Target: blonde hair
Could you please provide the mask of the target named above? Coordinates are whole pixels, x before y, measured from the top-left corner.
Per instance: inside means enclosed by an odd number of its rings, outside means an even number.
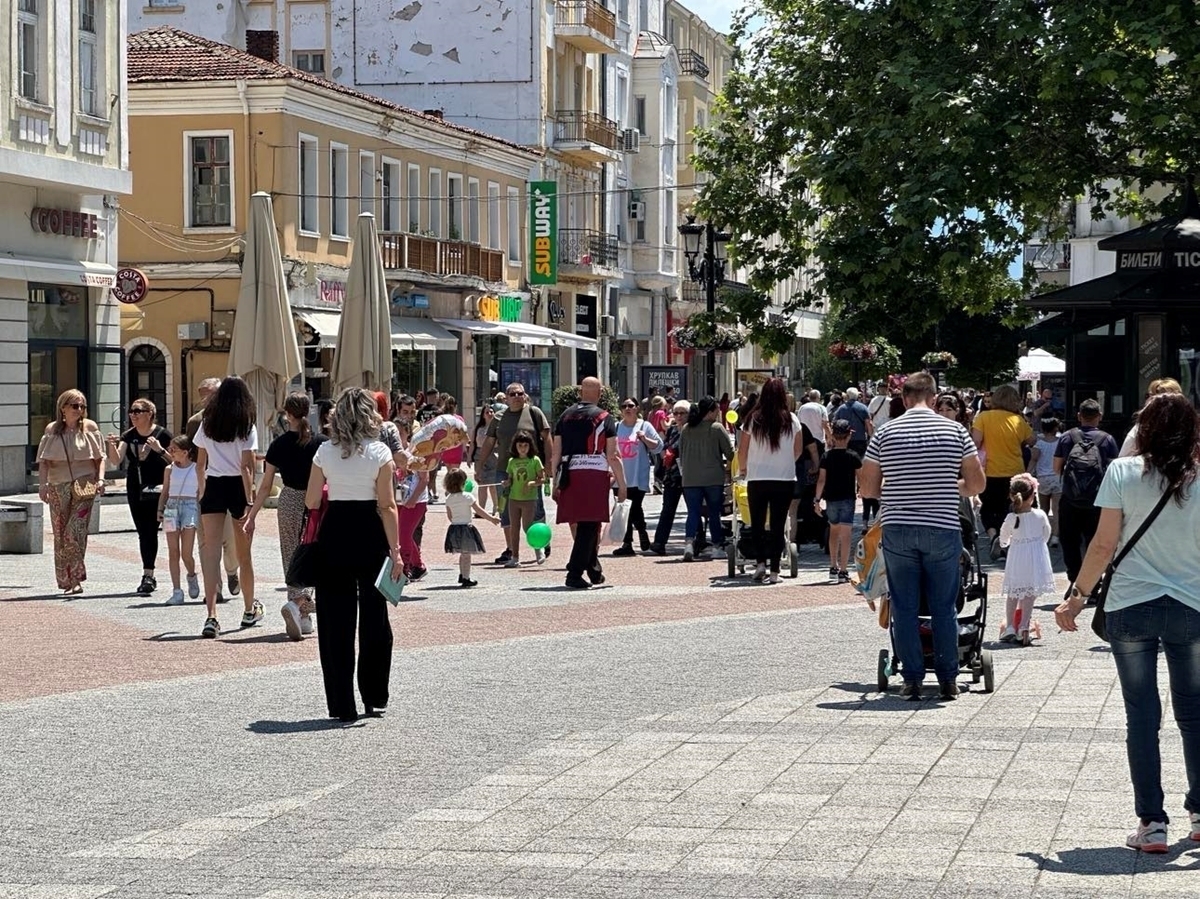
[[[72,402],[82,402],[86,408],[87,401],[85,395],[77,389],[67,389],[56,399],[56,419],[53,425],[54,433],[60,433],[66,428],[66,419],[64,408]],[[85,414],[81,416],[80,423],[87,419],[85,407]]]
[[[1181,385],[1176,379],[1168,377],[1154,380],[1150,384],[1146,393],[1151,396],[1165,394],[1182,394],[1183,392]]]
[[[1010,385],[1002,385],[994,390],[991,397],[992,409],[999,409],[1020,415],[1024,408],[1021,396],[1017,390]]]
[[[338,397],[331,423],[331,441],[340,448],[342,458],[349,458],[353,452],[361,452],[361,445],[364,440],[379,438],[382,421],[378,411],[374,394],[362,388],[354,387],[345,389]]]

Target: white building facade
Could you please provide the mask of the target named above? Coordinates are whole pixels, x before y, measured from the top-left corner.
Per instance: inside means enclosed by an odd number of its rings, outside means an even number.
[[[0,95],[9,98],[5,126],[0,132],[0,493],[23,492],[34,461],[34,451],[45,427],[56,416],[56,399],[65,389],[80,388],[89,399],[89,415],[107,432],[123,424],[124,383],[118,307],[109,294],[117,275],[117,213],[120,196],[130,193],[125,99],[125,4],[119,0],[0,0],[0,18],[10,39],[5,64],[0,67]]]

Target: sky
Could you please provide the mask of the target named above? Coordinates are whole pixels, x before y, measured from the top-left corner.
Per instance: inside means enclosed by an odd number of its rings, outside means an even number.
[[[680,0],[686,8],[695,13],[718,31],[727,33],[730,28],[733,14],[744,5],[744,0]]]

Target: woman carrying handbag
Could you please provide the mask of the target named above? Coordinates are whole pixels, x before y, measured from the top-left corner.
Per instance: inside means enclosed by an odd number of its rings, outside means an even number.
[[[1098,587],[1103,595],[1104,636],[1110,641],[1126,710],[1128,758],[1138,823],[1126,842],[1132,849],[1156,853],[1168,852],[1168,822],[1162,785],[1159,739],[1162,711],[1157,681],[1159,647],[1166,657],[1173,709],[1183,742],[1188,788],[1183,804],[1190,817],[1190,839],[1200,842],[1200,566],[1200,497],[1196,491],[1198,423],[1196,410],[1184,395],[1166,394],[1151,398],[1140,415],[1136,455],[1114,460],[1107,469],[1095,503],[1101,510],[1099,525],[1074,585],[1055,613],[1058,625],[1065,631],[1077,631],[1076,617]],[[1119,544],[1126,548],[1114,559]]]

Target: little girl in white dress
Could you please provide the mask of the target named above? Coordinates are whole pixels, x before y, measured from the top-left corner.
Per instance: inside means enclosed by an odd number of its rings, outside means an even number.
[[[1048,549],[1051,526],[1046,514],[1033,506],[1038,490],[1038,481],[1031,475],[1023,472],[1010,480],[1010,497],[1012,508],[999,531],[1000,546],[1008,548],[1004,580],[1004,592],[1006,599],[1006,617],[1002,626],[1000,641],[1009,643],[1018,642],[1027,647],[1031,642],[1031,633],[1040,638],[1040,628],[1031,618],[1036,597],[1055,592],[1054,576]]]

